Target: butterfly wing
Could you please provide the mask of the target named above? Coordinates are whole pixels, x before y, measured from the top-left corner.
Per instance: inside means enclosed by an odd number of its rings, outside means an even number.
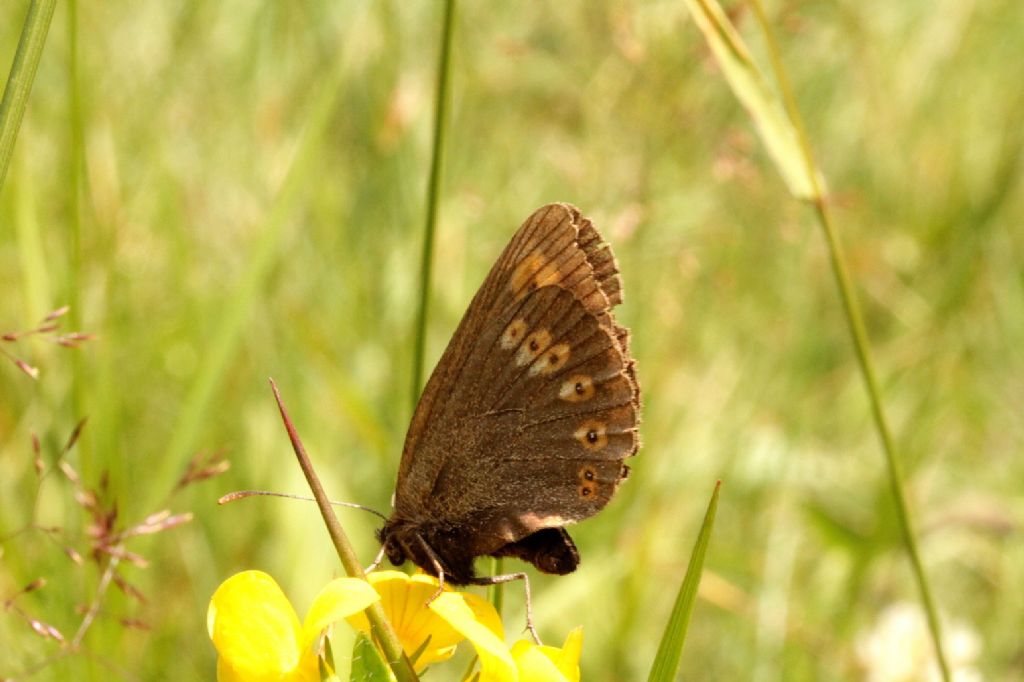
[[[639,391],[628,347],[628,331],[616,323],[610,309],[622,300],[621,283],[613,254],[592,225],[571,206],[555,203],[537,210],[519,229],[479,289],[425,389],[407,435],[396,488],[395,515],[403,519],[440,521],[467,528],[473,554],[488,554],[546,528],[555,528],[591,516],[605,506],[628,470],[621,462],[638,448]]]

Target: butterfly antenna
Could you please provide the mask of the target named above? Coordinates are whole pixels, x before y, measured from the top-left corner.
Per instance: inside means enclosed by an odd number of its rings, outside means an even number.
[[[312,498],[307,496],[270,491],[254,490],[246,490],[242,491],[236,491],[225,495],[218,499],[218,504],[223,505],[241,499],[254,496],[268,496],[277,497],[307,501],[316,501]],[[362,510],[370,513],[386,521],[388,520],[386,516],[379,512],[366,506],[355,503],[339,501],[331,501],[331,505],[348,507]]]

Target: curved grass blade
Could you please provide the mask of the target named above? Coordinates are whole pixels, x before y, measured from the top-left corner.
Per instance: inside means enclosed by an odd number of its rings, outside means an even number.
[[[705,39],[734,94],[750,115],[759,135],[791,193],[797,198],[805,200],[814,198],[823,185],[822,177],[811,179],[803,161],[799,137],[778,96],[772,89],[751,55],[742,38],[718,3],[713,0],[686,0],[686,4],[695,22]]]
[[[649,682],[669,682],[674,679],[679,666],[680,658],[702,573],[703,565],[717,509],[721,481],[717,481],[699,535],[691,555],[685,576],[678,593],[648,678]]]

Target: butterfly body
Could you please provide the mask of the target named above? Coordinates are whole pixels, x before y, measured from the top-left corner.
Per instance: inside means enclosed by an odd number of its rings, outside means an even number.
[[[407,434],[396,487],[394,512],[378,535],[390,561],[398,566],[406,560],[457,585],[489,580],[475,575],[472,561],[478,556],[513,556],[533,564],[542,572],[562,574],[574,571],[580,557],[564,526],[594,515],[605,506],[629,470],[622,462],[638,449],[639,393],[628,345],[628,331],[616,323],[610,309],[623,299],[615,258],[589,221],[570,205],[554,204],[538,209],[519,229],[481,286],[425,388]]]

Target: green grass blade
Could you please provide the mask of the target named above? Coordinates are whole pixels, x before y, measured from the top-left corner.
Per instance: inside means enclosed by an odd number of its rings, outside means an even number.
[[[412,409],[417,405],[423,380],[426,336],[434,245],[440,189],[447,114],[451,42],[454,20],[455,0],[447,0],[445,4],[435,98],[435,109],[431,165],[427,197],[425,225],[420,275],[420,296],[416,327],[412,377]]]
[[[0,189],[2,189],[24,113],[40,59],[56,4],[56,0],[35,0],[30,4],[0,107]]]
[[[679,666],[680,659],[695,601],[718,504],[721,480],[715,486],[699,535],[691,555],[685,576],[679,590],[677,597],[648,678],[649,682],[667,682],[674,679]]]
[[[778,98],[769,86],[742,39],[716,0],[686,0],[686,5],[707,42],[732,90],[751,117],[759,134],[791,193],[799,199],[809,199],[816,196],[815,182],[811,178],[802,159],[798,136]]]

